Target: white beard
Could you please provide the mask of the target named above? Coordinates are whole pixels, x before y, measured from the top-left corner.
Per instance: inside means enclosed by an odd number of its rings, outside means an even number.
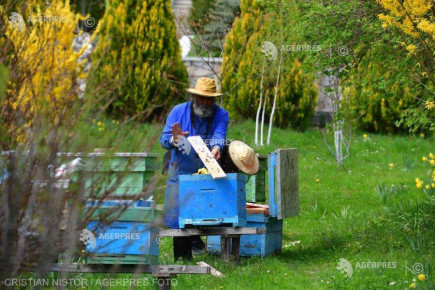
[[[209,105],[199,104],[197,103],[196,98],[193,98],[193,110],[196,115],[201,118],[207,118],[212,117],[214,104]]]

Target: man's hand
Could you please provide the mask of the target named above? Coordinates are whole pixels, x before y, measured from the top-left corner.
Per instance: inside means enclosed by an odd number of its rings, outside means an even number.
[[[211,152],[214,158],[214,159],[218,160],[222,157],[221,156],[220,148],[216,146],[216,147],[213,148]]]
[[[183,132],[179,123],[178,122],[173,125],[172,126],[172,131],[173,141],[175,144],[178,143],[179,139],[182,137],[183,137],[187,136],[189,132],[187,131]]]

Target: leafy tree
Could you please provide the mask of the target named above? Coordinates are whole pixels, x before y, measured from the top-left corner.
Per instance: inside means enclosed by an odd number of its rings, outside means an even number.
[[[25,4],[19,5],[13,22],[2,17],[5,25],[1,25],[0,56],[3,65],[2,70],[2,77],[4,82],[8,79],[6,92],[0,93],[2,100],[1,119],[2,133],[6,132],[7,139],[3,139],[2,150],[11,150],[18,143],[24,143],[32,139],[44,123],[50,130],[54,130],[66,122],[69,115],[69,110],[77,99],[76,86],[76,77],[83,77],[82,65],[77,61],[82,52],[74,52],[72,46],[75,35],[74,31],[80,16],[72,12],[68,1],[57,1],[48,6],[41,1],[29,1]],[[12,15],[11,7],[0,7],[0,12]],[[43,16],[56,16],[58,20],[45,20],[40,17]]]
[[[277,59],[282,57],[281,79],[278,91],[274,124],[280,127],[291,127],[304,130],[310,123],[316,98],[316,90],[313,75],[303,73],[301,61],[297,55],[280,51],[283,44],[291,41],[288,36],[277,32],[275,28],[283,23],[281,15],[273,11],[267,14],[262,13],[259,3],[254,0],[241,0],[241,15],[234,21],[232,29],[226,38],[223,62],[223,69],[222,90],[228,97],[227,107],[235,119],[247,118],[255,118],[260,99],[261,78],[263,62],[267,68],[264,73],[263,93],[266,104],[266,114],[270,115],[271,109],[270,104],[274,95],[278,66]],[[272,55],[265,53],[265,45],[272,50]]]
[[[190,13],[189,19],[189,23],[193,30],[197,32],[202,33],[204,26],[210,21],[209,14],[213,4],[216,0],[192,0],[192,7]]]
[[[236,16],[238,16],[240,12],[239,6],[240,4],[240,0],[216,0],[214,7],[210,9],[210,22],[205,25],[204,30],[203,37],[208,49],[213,56],[221,56],[223,50],[224,40],[226,35],[231,29],[232,24]]]
[[[107,107],[108,112],[116,117],[135,117],[140,120],[145,120],[161,117],[161,113],[180,101],[182,95],[181,92],[187,82],[187,72],[181,60],[181,53],[176,34],[171,5],[169,0],[145,1],[121,0],[115,0],[110,2],[105,15],[99,24],[98,31],[98,44],[93,59],[97,61],[93,66],[92,83],[94,88],[102,82],[107,83],[113,79],[113,83],[104,94],[99,95],[103,107]]]
[[[371,0],[331,1],[297,1],[298,11],[296,25],[283,27],[286,32],[300,35],[305,41],[320,44],[325,48],[324,52],[312,56],[304,64],[307,69],[315,70],[337,75],[343,88],[348,87],[353,93],[352,100],[358,122],[363,129],[385,132],[395,132],[399,130],[394,123],[403,114],[417,110],[421,112],[420,116],[424,115],[419,126],[413,128],[411,124],[418,125],[418,121],[408,123],[404,120],[395,124],[403,124],[412,130],[433,130],[433,111],[424,109],[424,105],[433,103],[433,72],[426,69],[434,66],[433,54],[434,48],[433,35],[429,34],[433,28],[433,15],[429,1],[418,1],[414,4],[406,4],[402,1],[378,1],[381,5]],[[283,7],[293,7],[292,3],[282,2]]]

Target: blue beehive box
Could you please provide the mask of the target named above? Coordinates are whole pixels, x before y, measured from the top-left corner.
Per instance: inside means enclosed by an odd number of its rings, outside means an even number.
[[[263,257],[274,254],[280,253],[282,248],[282,220],[272,217],[266,217],[261,214],[247,214],[247,226],[257,228],[267,228],[267,234],[253,235],[242,235],[240,241],[240,256],[256,256]],[[217,254],[221,252],[220,236],[207,236],[207,251],[213,254]]]
[[[159,247],[156,238],[159,232],[159,228],[151,222],[155,216],[154,202],[142,200],[137,201],[131,200],[123,200],[93,201],[91,200],[87,202],[85,209],[86,214],[90,214],[91,221],[88,223],[86,231],[82,233],[81,239],[86,241],[87,263],[90,264],[157,264],[158,260]],[[109,223],[100,222],[99,219],[109,221]]]
[[[87,230],[93,234],[93,238],[88,239],[86,250],[90,255],[87,262],[90,264],[94,263],[103,264],[107,263],[111,264],[116,262],[126,264],[136,263],[155,264],[158,262],[159,247],[156,238],[159,232],[159,228],[142,222],[128,222],[116,221],[109,225],[102,224],[97,221],[92,221],[88,223]]]
[[[211,175],[179,175],[179,201],[180,205],[179,214],[179,222],[180,228],[199,226],[226,226],[241,227],[246,226],[246,205],[245,178],[242,174],[232,173],[223,178],[219,179],[213,179]]]

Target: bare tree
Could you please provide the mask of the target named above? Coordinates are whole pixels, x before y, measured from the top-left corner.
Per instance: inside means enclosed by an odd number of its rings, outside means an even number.
[[[262,99],[263,93],[263,89],[264,73],[266,60],[264,57],[263,62],[263,64],[262,68],[260,86],[260,98],[258,106],[258,108],[256,116],[255,138],[255,145],[259,145],[258,138],[259,120],[260,114],[262,107],[263,97]]]
[[[283,61],[283,57],[281,57],[279,63],[277,75],[277,79],[275,87],[275,92],[274,97],[271,114],[270,116],[268,134],[267,141],[267,145],[270,145],[270,141],[273,123],[273,118],[276,106],[276,101],[279,89],[279,85],[281,70],[282,63]]]

